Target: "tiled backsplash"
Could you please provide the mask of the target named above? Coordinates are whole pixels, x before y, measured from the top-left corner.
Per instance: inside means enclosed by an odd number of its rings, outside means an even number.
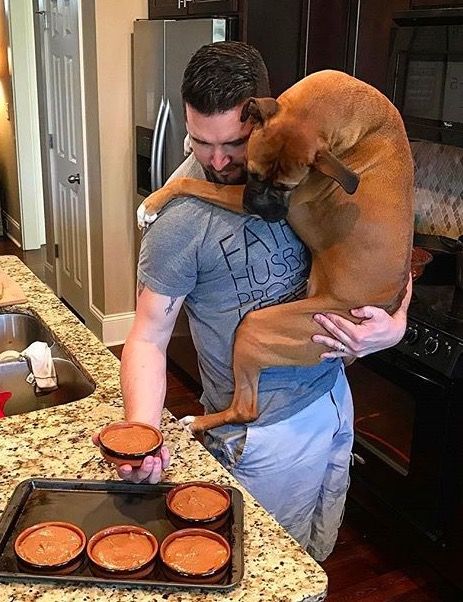
[[[415,230],[420,233],[444,235],[455,238],[463,234],[463,148],[435,144],[423,141],[411,142],[412,151],[415,163]]]

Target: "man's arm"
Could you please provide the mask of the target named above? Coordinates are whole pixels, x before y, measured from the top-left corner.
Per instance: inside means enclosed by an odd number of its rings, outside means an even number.
[[[159,427],[166,389],[166,350],[184,297],[174,298],[155,293],[142,285],[139,289],[139,294],[135,319],[123,349],[121,365],[121,383],[124,402],[126,419],[148,423]]]
[[[166,390],[166,349],[172,333],[178,313],[185,297],[175,298],[157,294],[142,285],[140,286],[135,319],[123,350],[121,365],[121,382],[126,420],[144,422],[159,427]],[[161,459],[147,457],[139,470],[133,470],[128,466],[121,467],[118,471],[121,478],[137,482],[147,480],[152,483],[159,481],[162,468],[168,465],[169,455],[167,449],[163,449]]]
[[[321,358],[333,358],[337,357],[348,358],[347,364],[354,358],[364,356],[397,344],[402,338],[405,332],[408,307],[410,303],[412,291],[412,280],[410,275],[405,296],[399,309],[392,315],[377,307],[368,306],[351,310],[352,315],[362,320],[359,325],[334,314],[316,314],[313,319],[328,331],[329,335],[314,335],[312,338],[314,342],[325,344],[334,350],[322,354]],[[339,350],[341,344],[346,348]]]

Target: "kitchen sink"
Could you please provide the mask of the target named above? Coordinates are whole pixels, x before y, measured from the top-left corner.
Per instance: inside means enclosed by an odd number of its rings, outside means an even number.
[[[44,341],[50,346],[57,376],[58,385],[57,389],[44,395],[35,393],[34,386],[28,383],[26,379],[30,372],[28,364],[25,359],[16,359],[0,362],[0,393],[11,393],[11,397],[4,403],[3,412],[6,416],[25,413],[32,411],[65,404],[87,397],[94,392],[96,386],[75,363],[63,347],[55,341],[51,332],[39,318],[28,314],[0,312],[0,353],[7,350],[22,351],[32,343],[36,341]]]
[[[35,395],[34,386],[25,381],[30,371],[26,361],[11,361],[0,363],[0,390],[4,392],[11,392],[12,396],[4,406],[3,411],[6,416],[25,413],[36,410],[64,404],[84,398],[91,394],[95,389],[95,385],[81,372],[73,362],[67,359],[54,357],[54,363],[58,381],[58,389],[45,395]]]
[[[20,352],[36,341],[42,341],[47,342],[50,346],[54,342],[51,334],[43,322],[34,316],[28,314],[18,313],[0,313],[0,353],[7,350],[14,350]]]

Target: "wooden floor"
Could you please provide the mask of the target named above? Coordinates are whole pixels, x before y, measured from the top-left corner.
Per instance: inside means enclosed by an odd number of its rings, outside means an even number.
[[[397,543],[392,540],[390,530],[379,521],[357,506],[350,498],[347,504],[344,520],[334,552],[322,565],[328,576],[329,582],[328,602],[463,602],[463,592],[456,590],[425,563],[416,557],[416,553],[401,541]],[[201,413],[201,407],[198,401],[200,393],[199,387],[171,365],[168,371],[166,406],[178,418],[190,414]],[[0,239],[0,254],[15,254],[22,258],[35,273],[40,273],[40,252],[30,252],[24,254],[8,241]],[[120,357],[122,346],[110,348],[116,356]]]

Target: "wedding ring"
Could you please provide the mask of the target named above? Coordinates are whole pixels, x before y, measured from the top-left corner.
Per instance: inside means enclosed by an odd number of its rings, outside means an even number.
[[[341,343],[338,349],[340,351],[338,352],[345,353],[346,351],[346,347],[345,345]]]

